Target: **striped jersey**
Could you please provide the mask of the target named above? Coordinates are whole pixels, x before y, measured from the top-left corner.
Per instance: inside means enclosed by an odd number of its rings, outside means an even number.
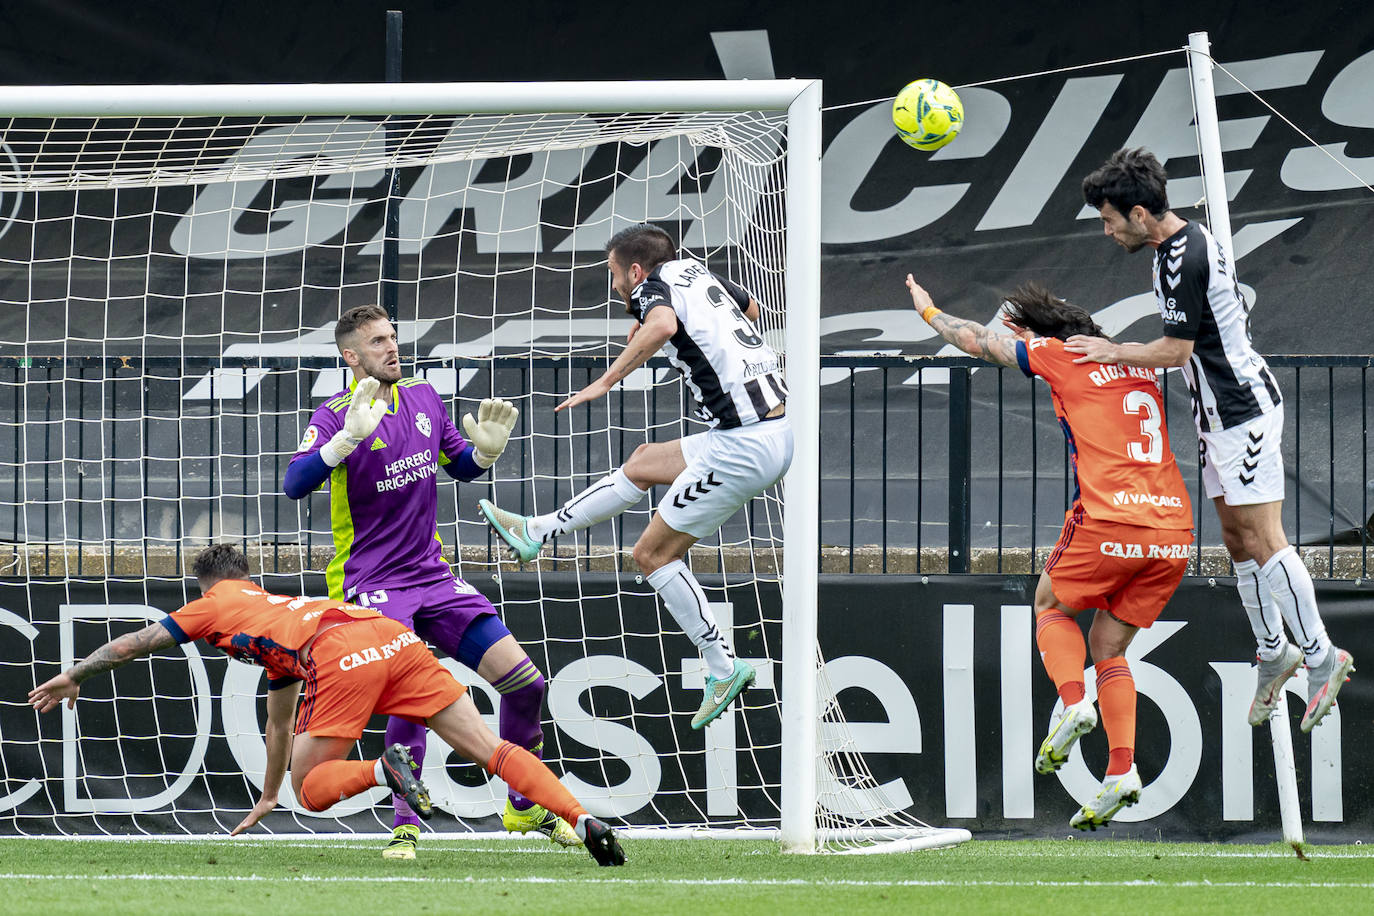
[[[1275,409],[1282,397],[1265,361],[1252,347],[1249,325],[1249,308],[1240,289],[1234,266],[1208,230],[1201,223],[1191,221],[1158,246],[1153,263],[1153,285],[1163,322],[1163,335],[1194,341],[1194,351],[1182,369],[1191,395],[1195,423],[1201,432],[1215,432],[1236,426]]]
[[[1065,351],[1063,342],[1054,338],[1035,338],[1016,342],[1018,364],[1027,376],[1039,376],[1049,382],[1053,406],[1068,444],[1075,486],[1072,511],[1093,519],[1155,529],[1186,530],[1193,528],[1191,502],[1170,446],[1161,393],[1154,370],[1113,364],[1075,363],[1076,355]]]
[[[373,434],[362,441],[330,475],[330,514],[335,553],[326,570],[330,596],[350,599],[360,591],[426,585],[451,576],[437,531],[437,469],[460,455],[468,445],[451,420],[446,405],[427,381],[408,377],[392,385],[392,404]],[[341,430],[352,396],[352,381],[349,390],[342,391],[316,409],[292,462],[308,457]]]
[[[694,415],[712,427],[735,428],[759,422],[772,410],[785,402],[787,391],[778,357],[744,313],[750,303],[750,294],[734,283],[709,271],[701,262],[689,258],[669,261],[656,268],[631,295],[634,316],[642,323],[653,308],[661,306],[673,308],[679,327],[663,348],[670,364],[678,369],[698,405]]]

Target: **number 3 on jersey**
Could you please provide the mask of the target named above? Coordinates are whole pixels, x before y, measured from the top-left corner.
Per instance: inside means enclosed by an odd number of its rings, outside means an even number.
[[[1157,402],[1149,393],[1139,390],[1129,391],[1123,400],[1123,409],[1126,414],[1140,417],[1140,430],[1145,442],[1133,441],[1128,444],[1128,454],[1131,459],[1139,462],[1157,464],[1162,462],[1164,437],[1162,431],[1162,418]]]
[[[758,335],[754,326],[740,309],[737,303],[716,283],[712,283],[706,286],[706,294],[715,307],[728,306],[739,324],[743,326],[734,330],[734,335],[741,345],[750,348],[757,348],[763,345],[764,341],[762,337]]]

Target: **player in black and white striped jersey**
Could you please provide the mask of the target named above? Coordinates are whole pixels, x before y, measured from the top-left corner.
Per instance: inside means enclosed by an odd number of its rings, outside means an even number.
[[[1248,309],[1229,256],[1202,224],[1185,220],[1168,209],[1165,168],[1147,149],[1122,149],[1083,181],[1084,198],[1101,216],[1106,234],[1131,253],[1147,245],[1156,249],[1153,283],[1163,321],[1163,337],[1145,344],[1117,344],[1097,338],[1070,337],[1064,349],[1082,354],[1080,360],[1155,368],[1182,367],[1189,389],[1200,442],[1200,461],[1206,496],[1213,500],[1237,575],[1239,592],[1258,645],[1257,689],[1248,719],[1253,726],[1268,720],[1285,684],[1305,660],[1308,670],[1310,700],[1300,726],[1307,733],[1328,713],[1354,664],[1349,653],[1331,644],[1317,606],[1311,577],[1283,531],[1284,470],[1281,449],[1284,405],[1266,362],[1251,346]],[[1300,646],[1291,645],[1284,633],[1284,622]]]
[[[759,305],[745,290],[691,258],[681,258],[667,232],[645,223],[616,233],[605,245],[612,284],[634,319],[625,349],[601,377],[560,404],[559,411],[599,398],[662,348],[697,401],[696,416],[711,428],[679,440],[641,444],[624,465],[571,498],[556,512],[530,517],[508,512],[483,499],[479,504],[488,522],[521,560],[532,561],[549,538],[574,532],[614,517],[642,500],[652,485],[669,487],[654,517],[633,548],[634,559],[679,625],[700,650],[709,670],[702,702],[691,724],[699,729],[717,717],[756,677],[753,667],[734,656],[728,637],[719,630],[701,587],[683,560],[694,542],[713,533],[742,506],[782,478],[792,459],[794,438],[784,411],[787,391],[777,355],[758,332]]]

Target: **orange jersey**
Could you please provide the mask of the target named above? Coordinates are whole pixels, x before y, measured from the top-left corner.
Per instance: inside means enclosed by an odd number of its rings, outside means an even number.
[[[1095,519],[1149,528],[1177,530],[1193,528],[1191,503],[1170,447],[1161,394],[1154,370],[1096,363],[1075,364],[1076,354],[1066,353],[1063,342],[1054,338],[1036,338],[1017,344],[1018,363],[1027,376],[1040,376],[1049,383],[1054,407],[1069,446],[1076,487],[1073,510]]]
[[[201,597],[168,616],[162,622],[178,643],[186,643],[202,637],[235,659],[265,667],[271,688],[293,680],[304,680],[307,672],[298,652],[315,636],[322,622],[345,618],[362,619],[382,617],[377,611],[332,599],[295,598],[268,593],[248,580],[226,579],[217,583]]]

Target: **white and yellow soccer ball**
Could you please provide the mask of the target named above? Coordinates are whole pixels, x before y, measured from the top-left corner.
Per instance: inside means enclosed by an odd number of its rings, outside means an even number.
[[[894,126],[904,142],[917,149],[928,151],[937,150],[952,141],[963,127],[964,112],[962,103],[955,91],[943,82],[928,78],[914,81],[905,86],[894,99],[892,114]]]

